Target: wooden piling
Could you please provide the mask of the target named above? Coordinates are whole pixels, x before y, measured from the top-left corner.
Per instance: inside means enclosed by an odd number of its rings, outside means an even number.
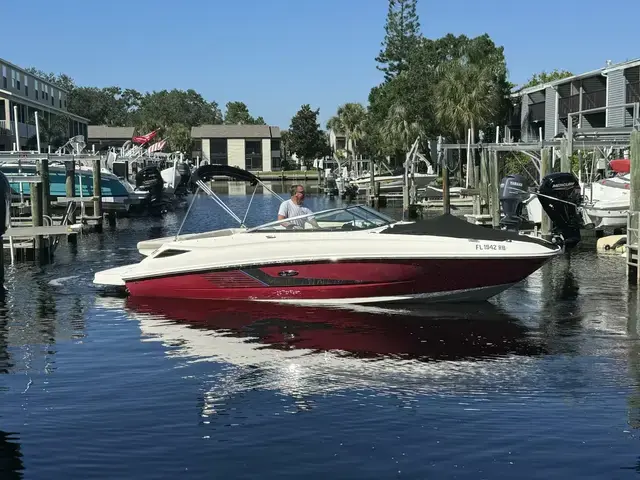
[[[92,168],[93,166],[93,190],[94,200],[93,204],[94,214],[98,223],[96,225],[96,231],[101,232],[103,228],[102,194],[101,185],[101,163],[99,157],[93,160]]]
[[[69,199],[75,197],[75,160],[65,161],[65,165],[66,179],[65,183],[66,195]],[[77,244],[77,234],[69,234],[68,237],[68,242],[72,244]],[[71,212],[69,220],[69,224],[76,224],[76,219],[75,210]]]
[[[480,209],[479,214],[485,214],[489,207],[489,175],[488,158],[488,154],[487,150],[483,148],[480,153],[480,176],[478,185],[480,192]]]
[[[635,212],[640,211],[640,131],[632,131],[630,139],[630,211]]]
[[[544,147],[541,151],[540,178],[541,181],[546,175],[550,173],[551,168],[550,161],[550,151],[549,147]],[[550,238],[551,228],[551,221],[549,217],[544,210],[542,210],[541,219],[541,235],[545,238]]]
[[[46,158],[40,161],[40,168],[39,175],[41,176],[42,196],[42,210],[43,216],[47,216],[51,217],[51,203],[50,188],[49,165],[49,160]]]
[[[447,166],[443,166],[442,171],[442,180],[443,202],[443,214],[450,214],[450,199],[449,176],[449,170]]]
[[[489,181],[490,213],[492,217],[492,224],[493,228],[499,228],[500,224],[500,209],[499,196],[500,180],[499,175],[498,152],[493,150],[489,152]]]
[[[640,131],[632,131],[630,138],[630,206],[628,214],[627,233],[627,268],[628,280],[636,283],[640,283],[639,227],[640,193]]]
[[[562,138],[560,144],[561,142],[560,149],[560,160],[561,158],[560,166],[561,172],[571,172],[572,168],[571,167],[571,156],[572,152],[569,151],[569,142],[567,138]]]
[[[30,198],[32,222],[33,227],[39,227],[43,226],[43,219],[42,200],[43,196],[42,187],[42,183],[39,182],[30,184]],[[40,235],[34,235],[34,258],[41,258],[44,245],[43,244],[43,237]],[[36,171],[41,171],[41,160],[36,160]]]

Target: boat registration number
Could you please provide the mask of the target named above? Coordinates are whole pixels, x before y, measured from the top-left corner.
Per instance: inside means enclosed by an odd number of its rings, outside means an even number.
[[[497,244],[476,244],[475,246],[476,250],[480,250],[484,251],[488,250],[499,251],[506,251],[506,247],[505,245]]]

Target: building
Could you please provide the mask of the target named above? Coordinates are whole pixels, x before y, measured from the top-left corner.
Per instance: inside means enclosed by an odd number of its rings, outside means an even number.
[[[549,140],[567,131],[569,115],[572,113],[573,127],[586,131],[605,128],[623,131],[628,130],[633,126],[633,103],[640,102],[640,59],[631,61],[608,65],[592,71],[555,81],[519,90],[512,94],[513,108],[508,122],[508,126],[514,141],[532,142],[540,140],[541,131],[543,140]]]
[[[192,158],[198,157],[213,164],[224,164],[252,171],[276,171],[281,169],[281,136],[279,127],[261,125],[204,125],[192,127],[191,136],[195,144]]]
[[[346,156],[346,135],[340,132],[337,132],[330,128],[328,132],[329,138],[329,142],[332,153],[335,158],[338,151],[342,151]],[[352,151],[352,142],[350,139],[349,144],[349,150]]]
[[[49,82],[40,78],[5,60],[0,57],[0,150],[11,150],[15,142],[15,136],[14,107],[17,107],[18,132],[21,150],[35,149],[36,145],[35,112],[38,112],[40,127],[41,146],[43,150],[49,147],[47,129],[55,128],[64,130],[58,132],[64,139],[62,143],[66,142],[71,136],[82,135],[87,136],[88,119],[73,114],[67,111],[67,98],[68,92]]]
[[[105,150],[109,147],[122,147],[125,142],[130,141],[134,136],[135,127],[113,127],[102,125],[89,125],[86,144],[89,150],[95,146],[95,151]]]

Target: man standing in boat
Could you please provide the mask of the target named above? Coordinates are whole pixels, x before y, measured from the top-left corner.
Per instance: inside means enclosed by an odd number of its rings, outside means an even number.
[[[282,202],[278,212],[278,220],[281,220],[302,215],[308,215],[314,213],[308,208],[303,206],[305,195],[304,185],[299,184],[291,186],[291,198]],[[282,224],[287,228],[293,228],[297,227],[304,228],[304,223],[309,222],[314,228],[319,228],[319,225],[313,217],[307,217],[305,218],[298,218]]]

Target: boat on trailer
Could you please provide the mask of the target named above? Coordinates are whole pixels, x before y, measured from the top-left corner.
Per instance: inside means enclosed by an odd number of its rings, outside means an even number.
[[[203,165],[193,172],[191,181],[224,209],[239,223],[238,227],[184,235],[180,235],[183,223],[175,236],[139,242],[138,251],[146,257],[137,263],[95,272],[94,284],[126,290],[130,296],[218,300],[239,300],[312,304],[347,304],[391,302],[484,301],[526,278],[565,249],[559,236],[550,241],[514,231],[487,229],[450,215],[417,222],[399,221],[364,205],[349,205],[249,227],[223,203],[207,184],[212,177],[224,176],[271,190],[249,171],[224,165]],[[196,196],[195,194],[186,215],[188,216]]]

